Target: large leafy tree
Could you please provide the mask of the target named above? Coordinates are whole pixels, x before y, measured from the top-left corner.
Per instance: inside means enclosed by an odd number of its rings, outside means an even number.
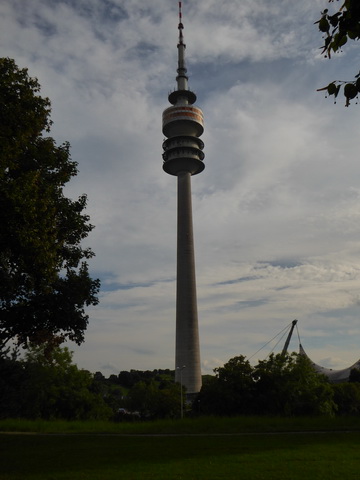
[[[27,69],[19,69],[12,59],[2,58],[0,62],[0,287],[0,352],[11,340],[24,347],[30,342],[59,342],[69,338],[79,344],[84,340],[84,334],[88,321],[84,307],[96,304],[100,281],[90,278],[86,260],[93,256],[92,250],[81,248],[81,242],[93,228],[83,211],[86,205],[86,194],[74,201],[64,196],[63,187],[77,172],[77,164],[70,159],[69,144],[57,146],[53,138],[46,136],[51,127],[49,99],[39,96],[40,86],[36,78],[29,77]]]
[[[249,414],[253,413],[254,395],[254,391],[253,368],[245,356],[240,355],[230,359],[225,365],[214,369],[215,377],[209,378],[203,385],[198,397],[198,407],[201,413],[207,414],[226,415]]]
[[[323,34],[324,40],[324,44],[322,48],[322,52],[326,57],[330,59],[333,53],[340,52],[350,39],[355,41],[360,39],[360,4],[359,0],[345,0],[337,11],[333,12],[326,8],[321,14],[321,18],[316,23]],[[326,91],[328,95],[334,95],[335,100],[343,86],[344,95],[346,99],[346,106],[349,106],[351,100],[358,96],[360,89],[360,71],[355,77],[353,81],[347,81],[337,80],[333,81],[327,86],[320,89]],[[328,0],[329,3],[334,3],[334,0]]]
[[[253,375],[256,387],[255,403],[256,413],[295,415],[332,415],[335,410],[335,404],[333,401],[333,391],[325,376],[319,375],[313,368],[309,359],[302,355],[294,353],[292,354],[272,354],[265,360],[260,360],[254,368]]]

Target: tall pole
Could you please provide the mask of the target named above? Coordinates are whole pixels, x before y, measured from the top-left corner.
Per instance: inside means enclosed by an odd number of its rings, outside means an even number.
[[[294,329],[296,325],[298,320],[296,319],[292,321],[292,325],[291,327],[285,343],[282,351],[281,355],[284,356],[288,353],[287,352],[289,345],[293,332]]]
[[[201,374],[196,285],[191,193],[191,176],[202,172],[205,167],[203,162],[204,156],[203,150],[204,145],[200,137],[203,132],[203,114],[200,108],[195,105],[196,95],[188,89],[188,80],[185,62],[185,52],[186,46],[184,42],[181,3],[179,1],[179,31],[178,50],[177,89],[169,94],[169,101],[172,105],[163,112],[163,126],[162,131],[167,138],[163,143],[163,169],[167,173],[178,177],[177,265],[176,316],[176,329],[175,380],[185,385],[188,398],[201,390]],[[176,366],[187,365],[184,373]]]

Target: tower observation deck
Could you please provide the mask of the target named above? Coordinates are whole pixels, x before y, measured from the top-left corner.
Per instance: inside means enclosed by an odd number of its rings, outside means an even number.
[[[204,156],[203,150],[204,144],[200,137],[204,130],[203,111],[195,104],[197,95],[188,89],[187,70],[185,64],[185,52],[186,46],[183,40],[183,28],[181,6],[179,1],[179,16],[178,64],[176,81],[177,89],[170,93],[168,98],[171,105],[162,114],[162,131],[166,138],[163,143],[163,170],[167,173],[178,177],[177,256],[176,325],[175,380],[182,383],[186,388],[186,393],[188,397],[200,391],[201,385],[201,375],[196,286],[191,194],[191,176],[202,172],[205,167],[203,162]]]
[[[183,40],[183,28],[181,8],[181,2],[179,2],[179,39],[177,47],[178,49],[177,89],[170,93],[168,99],[172,105],[163,112],[162,121],[162,129],[163,133],[167,138],[163,143],[163,168],[168,174],[176,175],[181,171],[187,171],[192,175],[199,173],[205,168],[203,161],[204,157],[203,149],[204,145],[200,137],[204,130],[204,122],[202,110],[194,104],[197,98],[194,92],[188,90],[188,81],[187,70],[185,64],[185,52],[186,46]]]

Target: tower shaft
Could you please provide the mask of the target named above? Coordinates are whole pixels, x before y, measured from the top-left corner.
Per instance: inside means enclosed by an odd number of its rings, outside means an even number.
[[[201,387],[201,376],[198,320],[196,286],[194,245],[193,232],[191,191],[191,174],[186,171],[178,173],[178,218],[177,241],[177,288],[176,311],[176,353],[175,357],[176,369],[175,380],[182,383],[186,386],[188,394],[199,392]]]
[[[178,50],[177,89],[170,93],[168,98],[171,105],[163,112],[162,123],[162,131],[166,138],[163,143],[163,169],[166,173],[178,177],[178,220],[177,243],[177,286],[176,309],[176,334],[175,379],[186,387],[188,397],[200,391],[201,381],[200,355],[196,287],[191,194],[191,176],[204,171],[204,145],[200,137],[204,131],[203,122],[203,114],[200,108],[195,105],[196,95],[188,89],[188,80],[185,62],[185,47],[182,31],[184,27],[182,23],[181,2],[179,2],[179,33]]]

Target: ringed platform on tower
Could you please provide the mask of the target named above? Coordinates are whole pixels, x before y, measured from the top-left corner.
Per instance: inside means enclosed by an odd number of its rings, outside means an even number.
[[[168,97],[169,103],[172,105],[164,110],[162,117],[162,131],[166,138],[163,143],[163,168],[166,173],[177,176],[181,172],[187,172],[192,175],[196,175],[204,170],[205,166],[203,162],[205,156],[203,152],[204,144],[200,138],[204,131],[204,119],[202,110],[194,104],[197,98],[195,93],[188,89],[188,83],[187,71],[185,63],[185,52],[186,46],[183,40],[183,36],[182,31],[184,27],[181,20],[182,16],[181,11],[181,2],[179,2],[179,41],[177,46],[178,50],[177,89],[171,92]]]

